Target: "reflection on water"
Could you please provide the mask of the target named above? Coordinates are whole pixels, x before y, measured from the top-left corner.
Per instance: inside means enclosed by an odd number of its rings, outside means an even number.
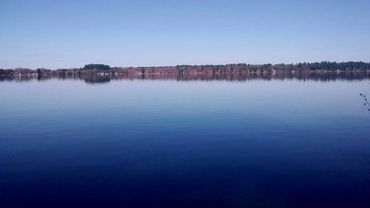
[[[22,78],[0,82],[0,207],[208,207],[370,207],[370,188],[369,184],[370,117],[363,104],[368,107],[368,76],[334,74],[302,76],[255,75],[242,77],[163,77],[154,76],[124,77],[117,76],[47,77],[21,82]],[[190,81],[203,79],[216,81]],[[92,86],[89,83],[106,83]]]
[[[88,83],[107,83],[111,80],[173,80],[184,81],[199,80],[206,81],[219,80],[234,81],[263,80],[289,80],[293,79],[298,80],[312,80],[323,81],[346,80],[361,80],[370,78],[370,73],[366,71],[351,71],[345,72],[327,71],[323,72],[317,71],[300,72],[285,71],[287,72],[272,73],[268,72],[258,73],[251,72],[247,73],[189,73],[153,73],[119,74],[112,73],[90,74],[62,74],[44,75],[37,77],[33,75],[25,75],[12,77],[0,76],[0,81],[9,81],[13,80],[20,81],[26,81],[36,79],[40,81],[51,79],[75,79],[84,80]]]
[[[87,76],[89,77],[82,78],[86,83],[95,84],[109,83],[111,80],[111,78],[106,76]]]

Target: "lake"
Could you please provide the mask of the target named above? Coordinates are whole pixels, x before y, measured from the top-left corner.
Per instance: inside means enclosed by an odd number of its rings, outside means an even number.
[[[370,110],[365,96],[370,96],[370,79],[355,80],[347,79],[323,80],[276,79],[268,80],[257,79],[240,81],[214,80],[113,80],[96,84],[77,79],[50,79],[25,81],[7,80],[0,82],[0,207],[210,207],[370,207]]]

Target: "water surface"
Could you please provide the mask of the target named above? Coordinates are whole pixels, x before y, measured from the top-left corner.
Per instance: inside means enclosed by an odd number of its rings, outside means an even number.
[[[0,82],[0,207],[71,207],[75,206],[164,207],[370,207],[370,112],[363,95],[370,95],[370,80],[339,80],[327,81],[279,80],[221,81],[133,80],[116,80],[106,83],[93,85],[80,80],[60,80],[53,79],[42,81],[32,80],[27,82],[11,81]]]

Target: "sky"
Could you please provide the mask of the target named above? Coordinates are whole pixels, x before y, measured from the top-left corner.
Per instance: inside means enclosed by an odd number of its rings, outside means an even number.
[[[21,67],[34,68],[43,67],[53,69],[79,67],[89,63],[102,63],[114,66],[156,66],[190,64],[217,64],[240,63],[258,64],[269,63],[288,63],[326,61],[363,61],[370,62],[370,0],[278,0],[273,1],[261,0],[128,0],[98,0],[0,0],[0,68],[10,68]]]

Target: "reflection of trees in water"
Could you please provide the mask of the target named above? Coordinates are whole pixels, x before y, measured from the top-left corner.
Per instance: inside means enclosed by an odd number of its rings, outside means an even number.
[[[365,105],[368,109],[369,112],[370,110],[370,104],[368,99],[367,96],[361,93],[360,95],[364,100],[364,107]]]
[[[2,80],[25,80],[38,78],[39,80],[43,80],[55,78],[60,79],[79,79],[84,80],[88,83],[105,83],[110,81],[108,80],[133,80],[137,79],[152,80],[166,80],[189,81],[197,80],[204,81],[220,80],[229,81],[270,80],[295,80],[306,81],[310,80],[319,81],[346,80],[359,80],[370,79],[370,73],[363,71],[359,71],[341,72],[339,73],[335,71],[325,72],[310,71],[306,72],[304,71],[298,72],[288,71],[266,72],[243,71],[239,70],[227,71],[196,71],[192,70],[188,71],[168,71],[162,72],[154,70],[150,71],[139,72],[135,70],[122,70],[120,71],[115,71],[103,73],[92,72],[86,73],[81,72],[71,73],[65,73],[56,71],[49,74],[42,74],[39,76],[25,76],[7,77]]]
[[[109,83],[111,79],[109,76],[91,76],[87,77],[83,78],[83,79],[86,83],[93,84],[98,84]]]

